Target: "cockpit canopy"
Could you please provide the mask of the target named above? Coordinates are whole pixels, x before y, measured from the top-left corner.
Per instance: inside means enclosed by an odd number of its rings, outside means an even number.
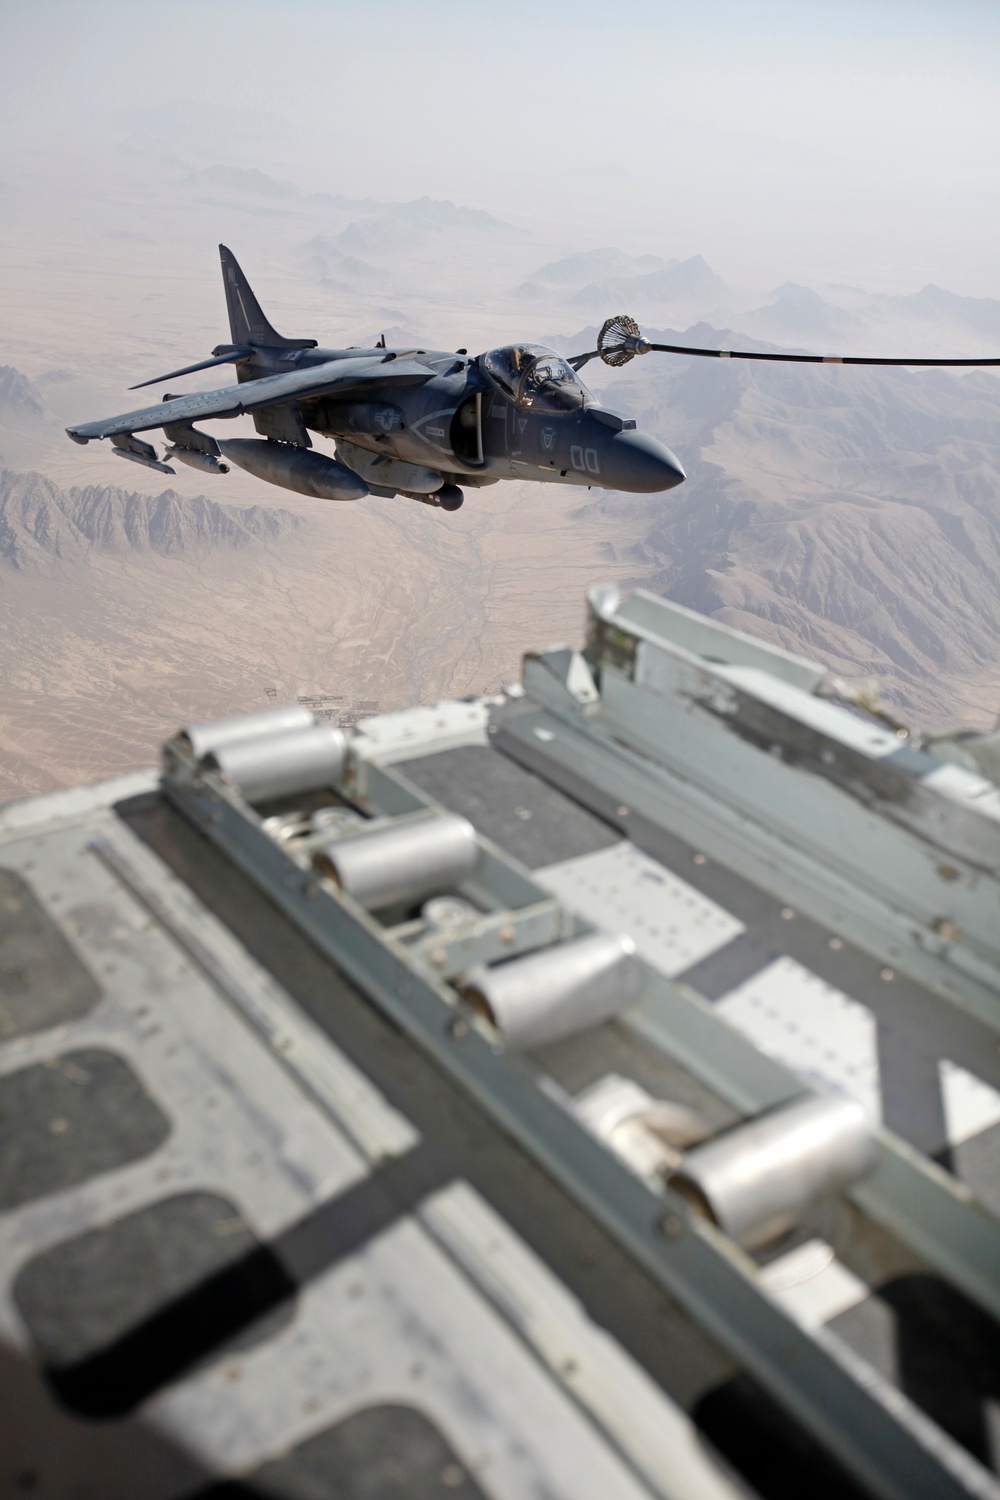
[[[594,399],[571,366],[553,351],[542,346],[518,344],[492,350],[481,356],[480,364],[490,382],[509,400],[519,408],[542,412],[563,413],[575,411]]]

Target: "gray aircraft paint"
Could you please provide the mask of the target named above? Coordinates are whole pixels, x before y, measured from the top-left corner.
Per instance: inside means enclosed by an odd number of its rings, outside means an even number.
[[[635,423],[603,410],[580,383],[579,410],[563,412],[525,410],[504,396],[483,371],[482,358],[444,351],[319,348],[314,340],[284,338],[271,327],[232,253],[220,246],[232,344],[216,347],[212,359],[162,378],[172,379],[216,363],[234,363],[238,382],[213,391],[175,397],[119,416],[66,429],[75,442],[110,438],[117,452],[133,461],[163,467],[149,445],[137,443],[134,434],[170,425],[174,457],[188,449],[204,453],[205,436],[192,427],[193,421],[251,415],[261,436],[281,447],[311,448],[310,432],[338,440],[338,458],[377,494],[407,493],[431,503],[461,503],[455,485],[477,488],[507,478],[637,492],[664,491],[683,481],[684,472],[669,448],[635,430]],[[259,478],[282,485],[286,463],[256,467]],[[408,491],[407,478],[419,469],[421,484]],[[375,456],[374,462],[359,460],[359,450]]]

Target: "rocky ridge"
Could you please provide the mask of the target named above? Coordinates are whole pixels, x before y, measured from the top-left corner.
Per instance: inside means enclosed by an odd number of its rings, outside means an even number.
[[[0,365],[0,423],[37,423],[46,417],[46,406],[43,398],[31,381],[13,366]]]
[[[54,561],[82,560],[91,549],[106,554],[152,553],[165,557],[216,550],[238,551],[274,539],[303,523],[290,512],[257,506],[242,508],[225,506],[204,497],[187,498],[170,489],[151,496],[113,486],[88,486],[63,490],[39,473],[0,470],[0,566],[22,571]]]

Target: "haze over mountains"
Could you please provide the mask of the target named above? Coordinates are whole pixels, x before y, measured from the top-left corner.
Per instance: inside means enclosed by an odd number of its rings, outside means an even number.
[[[670,312],[676,326],[705,319],[730,326],[743,339],[758,337],[791,348],[789,340],[802,341],[810,353],[890,353],[890,339],[910,339],[908,346],[895,352],[916,357],[991,357],[1000,345],[1000,300],[960,296],[932,284],[907,295],[875,294],[856,287],[828,286],[820,290],[788,280],[766,293],[763,301],[727,285],[699,254],[682,261],[649,256],[630,257],[612,246],[596,251],[570,254],[535,270],[516,290],[521,298],[566,310],[595,308],[605,317],[609,310],[629,310],[643,325]]]
[[[666,496],[636,497],[518,484],[469,493],[463,510],[449,517],[399,498],[337,507],[266,486],[237,471],[219,480],[184,470],[168,481],[114,458],[107,445],[72,446],[65,424],[130,408],[129,385],[203,357],[228,336],[215,244],[230,243],[278,330],[335,345],[370,343],[381,331],[402,345],[478,350],[525,337],[574,353],[592,348],[603,317],[629,311],[650,337],[667,342],[874,354],[991,355],[1000,347],[1000,302],[926,286],[877,291],[777,275],[764,284],[735,285],[691,245],[579,244],[562,225],[491,212],[475,198],[359,196],[232,154],[155,160],[137,139],[115,159],[115,182],[53,203],[24,173],[7,189],[15,210],[0,267],[10,294],[0,372],[0,455],[10,471],[0,487],[0,651],[9,668],[0,699],[0,796],[151,762],[162,737],[182,722],[307,693],[383,707],[495,687],[515,677],[523,649],[581,637],[584,587],[604,577],[640,583],[829,663],[845,676],[878,676],[885,700],[926,726],[991,723],[1000,704],[1000,385],[991,375],[743,365],[652,356],[615,372],[595,361],[583,374],[602,399],[669,444],[688,470],[688,483]],[[208,371],[170,388],[205,389],[219,382]]]
[[[875,370],[688,361],[667,356],[632,362],[615,383],[601,382],[607,404],[637,413],[641,426],[670,433],[689,475],[668,507],[645,498],[632,501],[632,512],[644,511],[643,537],[632,555],[650,585],[681,602],[821,660],[846,676],[878,677],[884,698],[919,724],[939,727],[954,716],[985,727],[1000,714],[1000,383],[990,374]],[[656,330],[656,340],[728,348],[734,336],[700,325],[690,330]]]

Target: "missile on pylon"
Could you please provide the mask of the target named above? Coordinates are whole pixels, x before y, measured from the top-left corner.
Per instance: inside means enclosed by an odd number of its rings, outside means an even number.
[[[343,463],[315,451],[265,439],[232,439],[219,441],[219,446],[224,456],[234,464],[258,478],[310,497],[343,501],[360,499],[369,493],[367,485]]]
[[[167,446],[164,459],[179,461],[202,472],[216,474],[224,474],[229,472],[229,466],[220,462],[213,455],[177,445]]]

